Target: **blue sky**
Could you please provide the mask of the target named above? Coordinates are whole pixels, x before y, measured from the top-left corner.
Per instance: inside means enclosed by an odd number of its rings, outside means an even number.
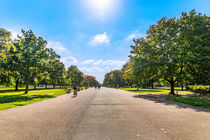
[[[37,36],[41,36],[48,41],[48,47],[52,47],[61,57],[61,61],[68,67],[72,64],[77,66],[86,74],[94,75],[101,83],[103,80],[105,73],[114,69],[119,69],[127,61],[130,50],[130,46],[132,43],[132,39],[145,36],[147,30],[151,25],[156,23],[161,17],[179,17],[182,11],[188,12],[193,9],[194,9],[198,12],[204,13],[210,16],[210,0],[0,0],[0,27],[9,30],[13,33],[13,37],[23,29],[27,30],[32,29]]]

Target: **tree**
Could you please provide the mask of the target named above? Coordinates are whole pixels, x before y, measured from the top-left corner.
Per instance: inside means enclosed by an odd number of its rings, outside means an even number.
[[[209,74],[210,67],[209,63],[210,59],[210,52],[209,48],[210,44],[209,40],[210,38],[210,32],[209,28],[210,22],[210,17],[201,14],[197,14],[193,9],[189,14],[183,12],[182,15],[179,19],[173,18],[168,19],[165,17],[158,21],[156,25],[152,25],[147,32],[147,37],[134,40],[135,44],[132,48],[130,59],[128,67],[125,71],[125,78],[128,79],[132,75],[134,79],[136,79],[135,83],[146,83],[154,80],[159,78],[165,80],[170,84],[171,88],[170,94],[175,94],[174,89],[175,83],[184,84],[189,84],[191,81],[195,84],[206,84],[210,83]]]
[[[180,45],[185,48],[185,52],[189,52],[185,54],[185,60],[189,63],[186,63],[187,67],[186,66],[187,75],[184,80],[192,84],[200,84],[209,85],[210,83],[210,72],[209,74],[210,68],[210,62],[209,64],[210,58],[210,47],[209,49],[210,43],[210,29],[209,31],[210,23],[210,16],[206,16],[205,14],[198,13],[197,14],[195,10],[193,10],[188,13],[184,12],[183,12],[181,17],[178,19],[180,31]]]
[[[14,44],[16,48],[16,52],[19,57],[17,61],[16,62],[18,65],[18,71],[23,78],[26,86],[25,93],[28,93],[28,89],[31,79],[33,79],[32,76],[33,70],[37,68],[41,70],[43,66],[43,62],[47,61],[48,59],[52,57],[54,58],[55,56],[58,57],[55,52],[51,49],[48,49],[46,46],[47,42],[40,37],[37,38],[31,30],[30,31],[26,31],[22,30],[22,35],[17,38],[19,38]]]
[[[14,68],[9,62],[8,56],[9,58],[10,56],[10,50],[14,50],[14,48],[11,37],[11,33],[8,31],[4,29],[0,28],[0,84],[8,85],[12,84],[14,78],[12,77],[13,75],[11,74],[13,74],[10,68],[12,67]]]
[[[179,32],[179,28],[178,24],[175,19],[175,18],[168,19],[166,18],[162,18],[161,20],[157,22],[157,24],[152,26],[148,31],[147,34],[148,34],[148,38],[156,47],[157,54],[159,75],[165,80],[168,81],[171,87],[171,91],[170,94],[174,94],[174,90],[175,82],[178,81],[181,76],[184,72],[184,64],[182,60],[183,58],[181,53],[183,52],[182,48],[180,47],[178,42]]]
[[[54,59],[50,61],[49,64],[50,65],[49,69],[48,73],[49,71],[49,75],[51,83],[53,86],[54,89],[56,87],[54,86],[59,84],[62,85],[66,83],[62,81],[66,80],[65,79],[65,75],[66,71],[64,64],[57,59]]]
[[[67,76],[68,84],[73,85],[71,86],[76,85],[80,86],[82,84],[83,80],[83,73],[76,67],[78,66],[71,65],[67,70]]]
[[[107,73],[106,72],[105,77],[103,83],[104,86],[108,87],[112,85],[111,80],[111,72]]]

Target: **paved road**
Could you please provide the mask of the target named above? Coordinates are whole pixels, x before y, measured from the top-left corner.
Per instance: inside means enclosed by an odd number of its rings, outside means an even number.
[[[77,98],[71,98],[72,95],[63,95],[52,99],[46,100],[28,105],[1,111],[0,112],[0,140],[139,140],[167,140],[171,139],[178,140],[210,140],[210,109],[203,109],[195,108],[181,104],[175,104],[171,102],[158,101],[148,98],[135,98],[137,94],[115,89],[102,88],[101,90],[89,89],[86,91],[80,91]]]

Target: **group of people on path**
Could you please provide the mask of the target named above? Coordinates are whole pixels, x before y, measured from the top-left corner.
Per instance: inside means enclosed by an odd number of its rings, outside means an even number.
[[[80,91],[79,87],[78,89],[76,85],[73,85],[73,91],[74,89],[73,96],[74,97],[78,96],[77,95],[77,91]],[[71,93],[71,89],[67,89],[67,85],[65,88],[65,89],[67,93]],[[101,87],[101,85],[96,85],[95,88],[96,90],[97,88],[100,89]],[[87,90],[88,88],[86,85],[85,89]]]
[[[97,85],[96,84],[95,89],[99,88],[98,89],[102,88],[101,87],[101,85]]]

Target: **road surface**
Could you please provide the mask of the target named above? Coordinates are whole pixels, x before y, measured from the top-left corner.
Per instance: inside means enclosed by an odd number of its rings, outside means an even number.
[[[210,109],[201,109],[181,104],[177,104],[172,102],[168,102],[147,98],[137,98],[138,94],[115,89],[103,88],[99,90],[92,89],[81,91],[76,98],[71,98],[72,95],[62,95],[56,98],[46,100],[28,105],[1,111],[0,112],[0,140],[139,140],[206,140],[210,140]]]

